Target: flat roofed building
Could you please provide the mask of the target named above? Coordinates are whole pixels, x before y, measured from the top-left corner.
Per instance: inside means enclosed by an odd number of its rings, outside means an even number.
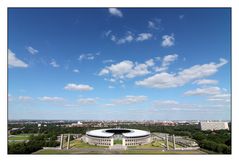
[[[229,130],[228,123],[229,122],[200,122],[199,125],[201,130],[213,130],[211,131],[216,130]]]

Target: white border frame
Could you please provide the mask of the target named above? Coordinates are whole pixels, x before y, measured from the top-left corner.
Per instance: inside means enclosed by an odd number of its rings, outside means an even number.
[[[162,0],[148,0],[144,1],[136,0],[138,1],[130,0],[113,0],[109,1],[105,0],[86,0],[82,1],[78,0],[10,0],[2,0],[0,3],[0,22],[1,26],[0,31],[0,78],[0,120],[1,124],[0,131],[0,160],[5,162],[6,161],[33,161],[38,162],[54,160],[61,162],[70,160],[75,162],[84,161],[108,161],[121,162],[125,160],[138,161],[171,161],[192,161],[197,162],[213,160],[220,161],[236,161],[239,152],[238,151],[237,146],[239,142],[238,138],[239,136],[239,130],[238,126],[239,122],[239,101],[238,97],[239,95],[238,91],[239,87],[238,70],[239,52],[238,38],[239,20],[238,16],[239,14],[239,7],[238,0]],[[7,7],[232,7],[232,79],[232,133],[232,155],[7,155],[7,83]]]

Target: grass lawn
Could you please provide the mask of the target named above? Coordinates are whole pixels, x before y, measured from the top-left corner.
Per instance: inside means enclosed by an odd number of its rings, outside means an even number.
[[[122,140],[118,139],[119,140],[114,140],[114,144],[122,144]]]
[[[44,149],[40,150],[32,154],[72,154],[77,153],[77,150],[42,150]]]
[[[40,150],[34,153],[35,154],[207,154],[204,152],[199,150],[191,151],[168,151],[164,152],[159,150],[160,151],[154,150],[131,150],[121,151],[117,153],[111,152],[104,152],[100,153],[98,152],[92,153],[94,152],[88,153],[84,153],[77,150]]]
[[[199,150],[189,151],[165,151],[165,152],[158,150],[160,151],[154,150],[125,150],[127,151],[123,151],[122,154],[206,154],[206,153]]]
[[[73,140],[71,141],[70,142],[70,148],[98,148],[96,147],[104,148],[108,148],[108,146],[96,146],[88,144],[80,140]],[[68,146],[67,145],[66,141],[64,144],[64,147]]]
[[[173,148],[173,142],[169,142],[169,148]],[[183,146],[176,144],[176,148],[183,148]]]
[[[143,148],[141,149],[146,148],[165,148],[166,147],[165,142],[164,140],[157,140],[155,141],[154,141],[148,144],[139,146],[127,146],[130,148]],[[169,142],[169,147],[172,148],[173,148],[173,143],[171,142]],[[176,144],[177,149],[178,148],[182,148],[182,146]]]
[[[28,140],[31,134],[20,134],[18,135],[11,135],[9,138],[8,136],[8,140]]]

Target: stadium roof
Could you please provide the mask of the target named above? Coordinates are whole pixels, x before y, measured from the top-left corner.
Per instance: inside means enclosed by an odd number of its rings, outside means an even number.
[[[99,137],[110,137],[114,135],[116,133],[110,133],[109,130],[126,130],[130,132],[124,133],[121,134],[125,137],[137,137],[146,136],[150,134],[150,132],[142,130],[134,129],[117,128],[110,128],[108,129],[101,129],[89,131],[86,133],[87,135]]]

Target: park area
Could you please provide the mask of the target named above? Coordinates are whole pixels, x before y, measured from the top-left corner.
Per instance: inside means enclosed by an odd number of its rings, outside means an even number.
[[[77,140],[72,140],[70,143],[70,149],[68,150],[66,149],[66,145],[64,145],[64,149],[60,150],[61,149],[43,149],[36,152],[33,154],[205,154],[207,153],[200,150],[186,150],[188,151],[173,150],[173,144],[169,141],[169,146],[170,150],[166,150],[164,141],[160,140],[157,140],[145,145],[137,146],[131,146],[126,149],[128,150],[110,150],[108,147],[104,146],[96,146],[87,144],[80,140],[76,139]],[[177,145],[177,146],[178,148],[183,146]]]
[[[31,134],[21,134],[17,135],[9,135],[8,140],[10,142],[23,142],[29,140],[29,138]]]

